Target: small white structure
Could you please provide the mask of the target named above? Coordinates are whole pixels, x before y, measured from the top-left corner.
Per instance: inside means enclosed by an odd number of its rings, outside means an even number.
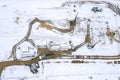
[[[49,44],[48,42],[47,46],[50,50],[54,50],[55,51],[59,50],[60,46],[60,43],[57,41],[49,41]]]
[[[70,46],[68,42],[64,42],[54,41],[50,41],[48,45],[47,43],[47,47],[51,50],[57,51],[58,50],[67,50],[71,47]]]
[[[24,42],[17,47],[16,51],[16,55],[17,59],[28,60],[29,60],[33,58],[37,55],[37,49],[29,42],[26,41]]]
[[[67,50],[71,48],[70,44],[68,42],[66,43],[61,43],[60,48],[60,50]]]

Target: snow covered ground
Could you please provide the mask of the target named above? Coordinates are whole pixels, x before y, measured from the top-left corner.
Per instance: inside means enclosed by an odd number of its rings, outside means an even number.
[[[77,80],[81,79],[88,80],[114,80],[112,79],[117,80],[119,80],[120,76],[119,75],[120,73],[119,68],[120,70],[119,65],[111,64],[95,63],[97,64],[93,63],[77,64],[71,63],[73,64],[69,63],[52,63],[52,59],[51,61],[50,59],[51,63],[48,63],[48,61],[44,61],[43,63],[38,63],[41,64],[39,71],[37,74],[32,74],[29,69],[28,67],[20,66],[12,66],[5,69],[2,74],[2,80],[23,80],[21,79],[28,80],[62,80],[60,79],[65,80],[72,80],[76,79]],[[64,60],[58,60],[56,61],[61,61],[61,62]],[[68,61],[70,60],[66,60],[64,61]]]
[[[28,25],[30,21],[37,17],[40,19],[45,20],[50,20],[54,21],[55,27],[64,28],[68,28],[68,23],[64,22],[61,21],[72,20],[78,12],[78,14],[77,18],[78,22],[73,33],[62,33],[58,31],[55,30],[51,31],[44,28],[40,28],[38,31],[35,26],[33,29],[30,38],[34,40],[37,45],[43,45],[52,40],[59,43],[63,48],[66,43],[65,47],[70,48],[69,41],[71,40],[74,46],[75,46],[83,42],[85,37],[86,31],[85,33],[86,29],[87,18],[91,19],[92,22],[90,23],[93,28],[94,42],[101,40],[101,42],[96,45],[94,49],[88,49],[86,44],[71,55],[103,55],[108,56],[115,55],[119,55],[120,51],[119,46],[120,48],[120,44],[114,41],[112,45],[107,36],[102,37],[98,37],[99,33],[100,32],[105,33],[106,26],[105,22],[109,22],[109,26],[113,31],[118,30],[120,26],[119,22],[120,20],[120,16],[108,8],[105,7],[105,5],[89,4],[85,4],[80,7],[78,6],[75,8],[76,12],[73,11],[74,7],[70,7],[62,8],[61,5],[62,3],[68,1],[66,0],[51,0],[53,1],[47,0],[22,0],[18,1],[14,0],[8,1],[10,0],[0,0],[0,53],[0,62],[8,60],[7,58],[9,57],[13,46],[14,45],[24,37],[28,29]],[[52,63],[46,63],[46,61],[40,62],[39,61],[40,67],[37,74],[32,74],[28,66],[11,66],[6,68],[3,72],[0,80],[120,80],[120,75],[119,77],[120,71],[120,65],[118,64],[105,64],[104,61],[98,61],[98,63],[88,63],[83,64],[61,63],[53,63],[51,62],[56,60],[50,60],[48,61]],[[97,6],[103,9],[103,13],[94,13],[90,11],[93,6]],[[116,4],[119,4],[120,2],[116,0],[117,1],[110,1]],[[36,23],[34,26],[40,25]],[[65,27],[61,26],[63,25],[67,25]],[[84,21],[80,22],[79,19]],[[81,29],[85,29],[82,32]],[[61,62],[65,60],[60,60]]]

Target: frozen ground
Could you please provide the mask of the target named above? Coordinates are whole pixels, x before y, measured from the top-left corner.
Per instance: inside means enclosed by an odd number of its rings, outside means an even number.
[[[67,20],[74,19],[75,16],[78,11],[79,15],[78,13],[78,19],[90,18],[94,21],[90,23],[94,30],[93,34],[95,35],[94,41],[96,41],[100,39],[102,42],[101,42],[95,46],[95,48],[91,50],[87,49],[86,45],[79,49],[75,52],[73,52],[73,55],[107,55],[105,56],[112,55],[117,55],[120,53],[119,44],[115,42],[114,41],[111,45],[107,37],[107,36],[100,38],[98,37],[99,31],[100,31],[104,32],[106,27],[105,22],[109,21],[110,28],[113,30],[117,30],[118,29],[120,18],[118,15],[115,18],[115,13],[111,10],[102,6],[99,7],[103,8],[103,12],[101,13],[96,14],[90,11],[92,7],[92,6],[96,6],[96,4],[90,4],[84,5],[79,8],[78,5],[76,8],[77,12],[73,13],[73,8],[68,8],[62,9],[64,8],[59,8],[63,2],[67,1],[69,0],[51,0],[53,1],[47,0],[23,0],[19,1],[15,0],[8,1],[10,0],[0,0],[0,61],[6,61],[10,54],[12,49],[13,45],[22,39],[26,33],[28,28],[28,24],[33,18],[37,17],[44,20],[48,19],[49,20],[56,21],[55,26],[56,27],[63,28],[65,28],[60,26],[62,25],[57,23],[62,23],[66,25],[67,24],[59,20]],[[120,65],[114,64],[107,64],[101,63],[104,61],[101,61],[97,63],[81,64],[61,63],[53,63],[51,62],[54,60],[49,60],[51,63],[41,62],[38,63],[41,64],[39,71],[40,72],[36,74],[32,74],[29,69],[29,68],[23,65],[24,66],[12,66],[5,68],[1,76],[2,80],[120,80],[120,75],[119,77],[120,71]],[[58,31],[50,31],[44,28],[40,28],[39,30],[36,30],[36,27],[34,27],[32,31],[32,35],[29,37],[34,40],[37,45],[47,44],[47,41],[53,40],[61,44],[62,45],[67,42],[67,46],[69,49],[68,41],[70,40],[72,41],[74,46],[75,46],[84,41],[85,34],[84,30],[83,32],[79,32],[79,31],[82,27],[85,31],[86,29],[86,22],[84,21],[79,24],[77,24],[75,29],[73,33],[62,33]],[[119,1],[112,1],[113,3],[118,4]],[[19,19],[16,23],[17,17],[19,17]],[[101,21],[101,24],[100,24],[96,21]],[[105,41],[106,44],[102,45]],[[37,26],[38,24],[33,25]],[[63,61],[65,60],[61,60],[61,62]]]
[[[23,79],[28,80],[41,80],[39,79],[46,80],[74,80],[74,79],[77,80],[81,79],[88,80],[114,80],[112,79],[117,80],[119,80],[120,76],[119,77],[119,73],[120,75],[119,68],[120,70],[119,65],[111,64],[104,64],[101,62],[94,64],[96,63],[80,64],[63,63],[52,63],[56,60],[53,61],[51,60],[50,59],[51,63],[48,63],[48,61],[44,61],[43,63],[38,63],[41,64],[39,71],[40,71],[40,72],[36,74],[32,74],[29,69],[28,67],[20,66],[14,66],[6,68],[3,73],[2,76],[3,79],[1,80],[19,80]],[[56,61],[60,61],[62,62],[63,60],[58,60]],[[67,61],[69,60],[64,60],[66,61]]]

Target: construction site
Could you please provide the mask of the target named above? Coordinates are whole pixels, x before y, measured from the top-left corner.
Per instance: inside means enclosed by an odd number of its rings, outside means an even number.
[[[1,58],[0,65],[0,76],[1,76],[0,80],[55,80],[69,80],[74,80],[74,79],[78,80],[82,79],[87,80],[95,80],[99,78],[98,75],[103,75],[100,79],[101,80],[120,80],[119,73],[120,65],[120,22],[119,24],[120,16],[120,4],[119,6],[120,1],[93,1],[89,0],[87,1],[66,1],[61,3],[59,7],[45,8],[39,8],[39,4],[35,5],[35,10],[29,9],[22,11],[24,9],[22,8],[19,10],[14,11],[14,10],[16,6],[13,6],[13,12],[14,12],[13,16],[16,15],[20,17],[16,17],[14,21],[8,24],[12,24],[19,28],[19,26],[24,26],[17,30],[20,31],[24,31],[20,33],[23,34],[19,38],[15,38],[16,40],[12,45],[8,55],[8,53],[6,53],[7,57],[4,57],[4,59]],[[13,75],[11,78],[7,78],[6,75],[9,75],[6,68],[12,67],[16,67],[14,66],[24,66],[28,68],[30,72],[29,72],[33,77],[37,76],[37,78],[33,79],[28,77],[28,78],[24,75],[23,77],[19,77],[19,75],[16,79]],[[105,72],[105,73],[108,77],[104,77],[104,72],[100,72],[100,70],[99,66],[95,69],[93,66],[96,65],[104,65],[101,67],[111,69],[114,71],[109,72],[109,70]],[[12,4],[12,3],[8,1],[5,5],[1,4],[1,11],[6,12],[5,8],[7,9],[6,7]],[[88,65],[92,66],[92,69],[88,70],[88,72],[84,73],[80,73],[85,67],[86,69],[90,68],[82,65]],[[5,22],[6,17],[2,17],[3,13],[0,17],[1,19],[0,24],[1,22],[1,26],[3,26],[7,23],[3,23]],[[73,67],[77,67],[81,69],[79,70],[78,68],[78,72],[72,71],[72,70],[76,69]],[[86,74],[87,73],[89,77],[87,78],[84,76],[81,77],[82,74]],[[7,34],[3,32],[0,33],[1,39],[3,34]],[[111,76],[113,78],[107,78],[114,73],[115,76]],[[72,68],[71,69],[71,70],[67,72],[68,67]],[[28,4],[29,3],[23,1],[24,5]],[[58,65],[60,66],[58,67],[48,67],[51,66],[55,66],[53,65],[57,66]],[[10,73],[15,74],[14,71],[12,72],[8,72]],[[52,72],[52,70],[55,68],[57,69]],[[18,5],[16,9],[20,9]],[[10,18],[11,22],[14,18]],[[93,70],[93,73],[89,73],[89,71],[92,72]],[[20,71],[16,71],[17,74]],[[16,2],[13,0],[14,4]],[[62,70],[64,71],[65,70],[65,74]],[[1,3],[5,3],[4,1]],[[10,22],[9,20],[8,18],[8,22]],[[116,68],[115,66],[111,65],[116,65]],[[17,31],[16,33],[13,34],[17,34]],[[65,66],[66,70],[64,69]],[[31,4],[30,1],[29,4]],[[111,66],[111,68],[108,67]],[[27,71],[26,74],[28,74]],[[70,76],[68,77],[65,76]],[[95,78],[92,77],[94,76]]]

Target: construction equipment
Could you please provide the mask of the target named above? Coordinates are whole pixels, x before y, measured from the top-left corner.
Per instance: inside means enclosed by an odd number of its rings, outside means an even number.
[[[94,7],[90,10],[94,12],[94,13],[98,12],[102,12],[103,10],[103,9],[98,7]]]

